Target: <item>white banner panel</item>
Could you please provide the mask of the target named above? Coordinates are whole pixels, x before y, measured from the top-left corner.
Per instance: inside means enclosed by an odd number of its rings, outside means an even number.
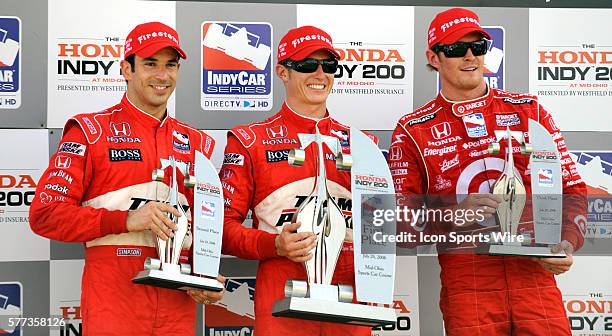
[[[412,111],[413,95],[414,7],[374,6],[359,6],[297,5],[297,26],[314,25],[328,32],[331,36],[335,47],[340,54],[340,68],[336,74],[335,85],[328,101],[328,107],[333,117],[351,126],[364,130],[392,130],[401,116]]]
[[[570,322],[573,336],[597,336],[612,335],[612,270],[610,266],[610,257],[575,256],[573,265],[570,271],[562,275],[556,277],[558,285],[562,293],[564,303]]]
[[[49,152],[48,137],[48,130],[5,129],[0,131],[0,151],[2,159],[0,163],[0,246],[2,246],[2,253],[0,253],[0,261],[23,261],[46,260],[50,258],[50,245],[49,240],[33,233],[29,226],[29,207],[34,197],[37,184],[48,163]]]
[[[50,316],[54,318],[64,318],[65,325],[58,328],[50,328],[50,335],[54,336],[75,335],[80,335],[82,322],[81,299],[81,281],[84,264],[84,260],[55,260],[50,262],[50,295],[49,308]]]
[[[377,327],[373,329],[372,336],[416,336],[420,335],[418,301],[418,265],[416,256],[397,256],[396,261],[396,266],[394,299],[392,307],[396,310],[397,321],[394,326]]]
[[[123,56],[123,49],[126,36],[136,25],[150,21],[159,21],[175,27],[175,1],[149,1],[115,0],[105,1],[103,5],[95,6],[84,9],[82,1],[72,0],[55,0],[49,7],[48,22],[48,103],[47,128],[62,128],[69,117],[79,113],[100,111],[119,102],[125,90],[125,82],[120,70],[120,62]],[[174,114],[174,95],[172,95],[168,107],[170,113]]]
[[[530,93],[538,95],[543,106],[549,110],[555,119],[557,125],[564,131],[612,131],[612,123],[603,121],[610,120],[609,112],[612,99],[612,84],[609,84],[612,78],[612,45],[610,41],[610,31],[612,31],[612,9],[530,9],[529,54],[529,77]]]

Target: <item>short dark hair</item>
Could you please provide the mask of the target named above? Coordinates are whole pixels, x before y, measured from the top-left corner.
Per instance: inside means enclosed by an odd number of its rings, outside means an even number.
[[[135,54],[130,54],[125,60],[130,64],[132,72],[135,72]]]

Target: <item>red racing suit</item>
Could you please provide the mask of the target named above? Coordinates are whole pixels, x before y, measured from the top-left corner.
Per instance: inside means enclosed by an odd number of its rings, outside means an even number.
[[[586,196],[586,188],[569,156],[562,136],[549,113],[542,108],[534,96],[523,94],[514,94],[491,88],[485,96],[470,101],[450,102],[440,95],[422,107],[400,119],[393,133],[389,154],[389,164],[398,194],[409,195],[424,195],[424,201],[430,208],[449,206],[448,199],[453,199],[455,206],[467,193],[489,193],[504,168],[507,140],[500,141],[502,149],[498,155],[488,155],[488,145],[497,140],[494,131],[510,129],[527,135],[529,118],[538,121],[551,133],[561,155],[564,194]],[[496,257],[476,254],[472,243],[469,249],[456,245],[451,249],[451,244],[438,244],[442,288],[440,298],[440,305],[448,335],[570,335],[569,324],[553,274],[547,271],[539,264],[526,257]],[[564,202],[564,221],[562,229],[562,239],[569,241],[576,251],[583,244],[586,222],[586,203],[578,202],[567,207]],[[529,157],[519,153],[519,143],[513,138],[514,162],[529,195],[531,194],[531,178],[528,170]],[[402,228],[416,234],[447,234],[451,231],[461,231],[442,221],[433,221],[419,227],[406,225]],[[489,232],[496,227],[483,227],[477,224],[464,229],[464,233]],[[520,221],[519,232],[533,234],[533,223]],[[437,199],[445,199],[445,204],[435,204]],[[414,204],[414,198],[409,203]]]
[[[317,121],[297,114],[284,104],[280,112],[261,122],[233,128],[229,133],[223,166],[220,172],[225,198],[225,220],[222,249],[224,253],[247,259],[260,260],[256,281],[255,300],[255,331],[257,335],[370,335],[370,328],[271,316],[274,302],[284,298],[284,287],[287,279],[307,279],[304,265],[276,255],[275,238],[282,230],[283,225],[290,223],[296,210],[313,189],[316,171],[316,144],[311,144],[306,150],[306,161],[302,167],[290,166],[287,161],[289,149],[300,148],[297,133],[314,134],[317,125],[321,134],[339,137],[343,152],[348,153],[350,140],[348,127],[327,116]],[[331,196],[336,200],[346,219],[347,233],[342,251],[339,257],[332,282],[354,285],[350,177],[350,172],[336,170],[335,155],[324,145],[328,188]],[[253,229],[242,226],[249,210],[252,211]]]
[[[125,95],[120,103],[101,112],[76,115],[67,122],[57,152],[51,157],[49,167],[42,176],[30,209],[30,224],[33,231],[43,236],[60,241],[85,243],[85,265],[82,280],[81,310],[83,315],[83,335],[167,335],[172,334],[191,335],[195,333],[196,304],[185,292],[149,286],[133,284],[131,280],[143,268],[146,257],[157,257],[154,234],[150,231],[128,232],[126,228],[126,214],[152,200],[163,201],[168,198],[171,170],[167,168],[165,180],[157,183],[150,178],[153,169],[161,167],[160,159],[173,156],[179,161],[193,163],[196,149],[209,158],[214,148],[214,140],[202,132],[168,116],[161,121],[135,107]],[[188,214],[193,206],[193,191],[179,183],[179,202]],[[190,232],[182,247],[185,256],[191,245]]]

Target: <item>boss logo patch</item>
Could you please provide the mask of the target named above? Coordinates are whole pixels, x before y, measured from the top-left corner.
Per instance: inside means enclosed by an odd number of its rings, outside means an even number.
[[[111,162],[124,161],[142,161],[142,157],[141,154],[140,149],[117,149],[109,148],[109,158]]]

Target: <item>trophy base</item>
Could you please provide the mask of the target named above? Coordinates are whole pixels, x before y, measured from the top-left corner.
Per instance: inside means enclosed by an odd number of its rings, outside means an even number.
[[[529,246],[507,245],[490,245],[489,250],[489,255],[512,256],[524,256],[540,258],[563,258],[567,256],[564,251],[557,253],[551,253],[550,247],[540,246]]]
[[[394,309],[390,308],[324,300],[308,298],[292,297],[274,302],[272,315],[276,317],[288,317],[329,322],[341,323],[373,327],[392,324],[396,322],[396,317]]]
[[[224,285],[215,279],[193,276],[180,273],[173,273],[156,270],[145,270],[138,273],[132,280],[134,283],[166,288],[170,289],[185,290],[190,288],[218,292],[222,291],[224,289]]]

